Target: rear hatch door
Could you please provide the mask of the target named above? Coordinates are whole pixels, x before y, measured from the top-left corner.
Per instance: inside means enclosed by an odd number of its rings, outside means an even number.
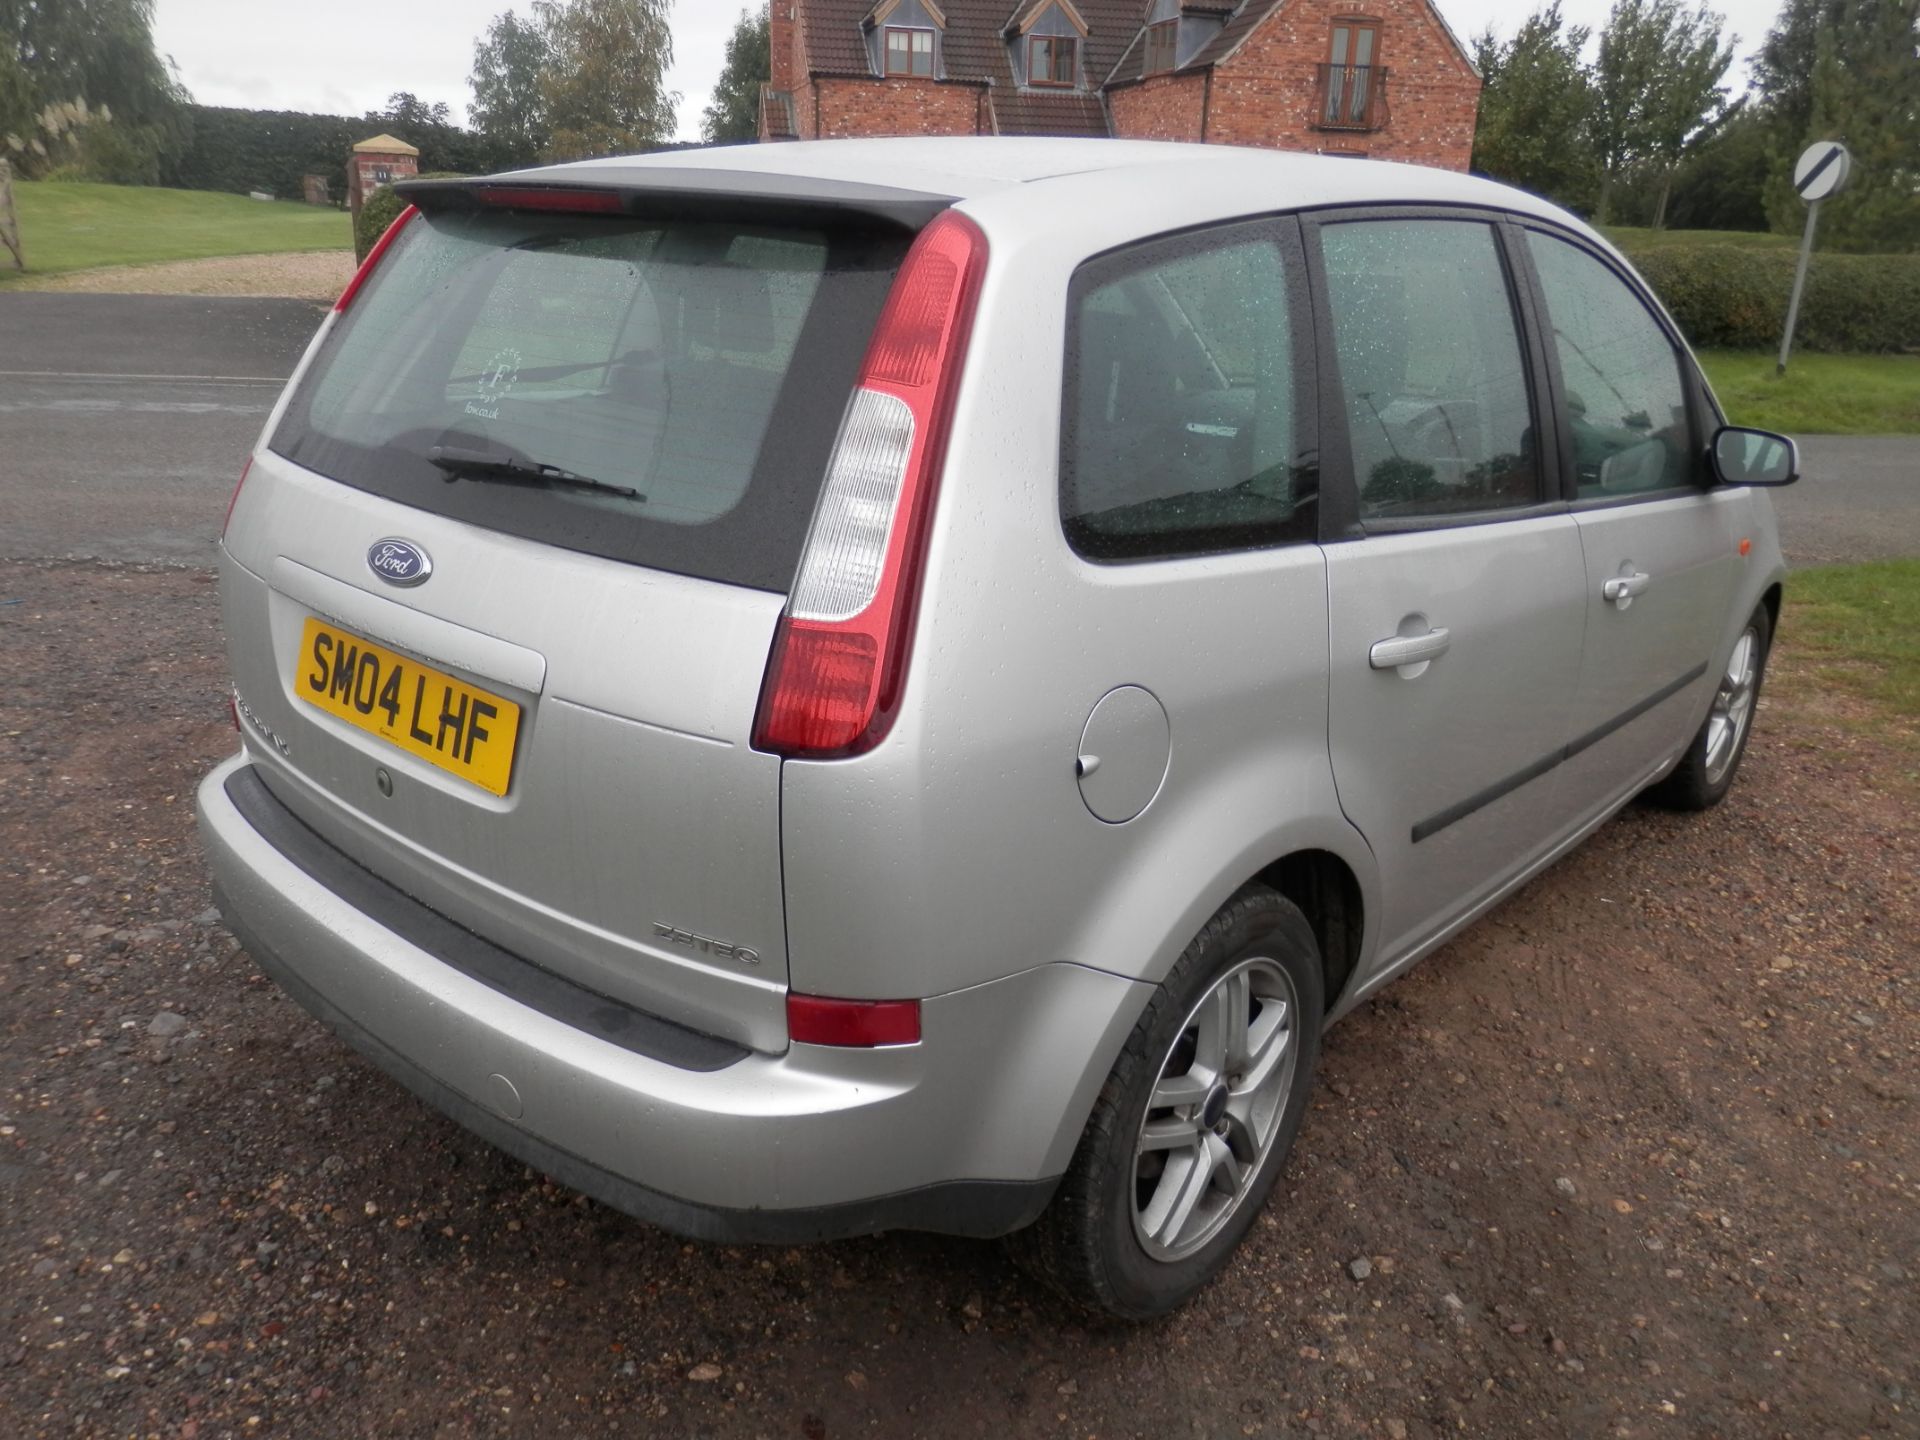
[[[613,213],[553,206],[559,192],[502,205],[458,193],[404,225],[367,283],[323,333],[244,485],[227,533],[226,613],[239,692],[266,782],[308,825],[410,894],[536,963],[609,996],[766,1050],[785,1045],[778,759],[749,745],[765,663],[849,390],[911,227],[831,212],[622,203]]]

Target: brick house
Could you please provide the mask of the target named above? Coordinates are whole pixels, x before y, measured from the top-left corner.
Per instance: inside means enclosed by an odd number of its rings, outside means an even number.
[[[1472,145],[1481,80],[1467,52],[1429,0],[883,0],[770,0],[772,77],[762,93],[762,140],[888,135],[1069,135],[1214,142],[1385,158],[1466,170]]]

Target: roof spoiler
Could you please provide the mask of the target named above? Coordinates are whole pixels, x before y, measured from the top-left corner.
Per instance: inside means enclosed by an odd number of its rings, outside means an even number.
[[[426,214],[495,209],[751,222],[776,219],[784,223],[846,224],[849,220],[877,222],[916,233],[954,203],[954,197],[864,183],[742,170],[665,166],[592,164],[587,166],[516,172],[490,177],[400,181],[393,189]]]

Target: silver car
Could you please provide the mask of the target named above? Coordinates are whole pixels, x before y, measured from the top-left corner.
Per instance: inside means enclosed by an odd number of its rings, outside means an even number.
[[[230,927],[288,993],[407,1086],[504,1150],[618,1209],[694,1238],[783,1243],[901,1228],[1006,1236],[1042,1276],[1087,1307],[1143,1318],[1183,1302],[1224,1265],[1272,1190],[1302,1116],[1323,1030],[1641,795],[1702,810],[1727,793],[1750,730],[1785,573],[1764,486],[1795,478],[1791,442],[1730,427],[1669,317],[1602,237],[1541,199],[1448,172],[1302,155],[1101,141],[922,140],[752,146],[403,185],[408,209],[343,294],[268,422],[230,509],[219,559],[242,749],[200,788],[200,824]]]

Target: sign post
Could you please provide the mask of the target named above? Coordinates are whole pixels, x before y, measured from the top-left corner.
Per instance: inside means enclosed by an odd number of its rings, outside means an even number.
[[[12,186],[12,175],[10,163],[0,158],[0,246],[11,259],[12,268],[25,271],[24,255],[19,233]]]
[[[1851,157],[1845,146],[1835,141],[1821,141],[1810,146],[1797,161],[1794,173],[1795,188],[1809,208],[1775,376],[1783,375],[1786,370],[1816,230],[1820,202],[1843,189],[1851,173]]]

